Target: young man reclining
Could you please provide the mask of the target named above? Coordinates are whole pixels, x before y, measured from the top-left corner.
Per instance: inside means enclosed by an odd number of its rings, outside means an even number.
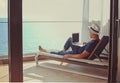
[[[94,24],[93,25],[88,27],[89,28],[90,36],[90,38],[93,40],[91,40],[83,46],[82,47],[78,46],[72,44],[72,38],[68,38],[68,39],[65,44],[64,47],[64,49],[62,51],[58,52],[49,52],[53,54],[63,55],[64,60],[65,59],[70,58],[74,58],[79,59],[88,58],[91,53],[99,41],[99,37],[100,27],[98,25]],[[39,45],[39,50],[43,52],[48,52],[48,51],[44,49],[40,46]],[[73,51],[67,51],[71,46],[72,50]]]

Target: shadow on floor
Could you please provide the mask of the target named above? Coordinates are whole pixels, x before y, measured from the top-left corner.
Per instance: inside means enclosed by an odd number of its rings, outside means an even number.
[[[104,76],[107,76],[107,74],[106,70],[98,69],[96,70],[95,68],[93,71],[93,69],[89,67],[89,70],[88,67],[81,67],[77,65],[73,65],[69,64],[71,65],[68,64],[61,66],[59,64],[55,64],[55,62],[51,63],[47,62],[46,63],[42,63],[37,66],[34,64],[33,66],[31,63],[31,66],[27,68],[24,69],[24,75],[25,81],[32,81],[47,82],[97,82],[97,83],[99,82],[106,83],[107,80],[104,80],[90,77],[81,75],[76,73],[79,73],[77,72],[92,73],[92,74],[95,73],[100,74]],[[69,72],[66,72],[67,71]],[[73,72],[70,72],[71,71]]]

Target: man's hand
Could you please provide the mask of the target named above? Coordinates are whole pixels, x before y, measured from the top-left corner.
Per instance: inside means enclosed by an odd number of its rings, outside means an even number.
[[[78,59],[82,59],[87,57],[91,54],[89,52],[85,50],[86,51],[84,51],[80,54],[68,54],[63,56],[63,59],[72,58]]]
[[[83,42],[83,45],[86,45],[87,43],[88,42]]]

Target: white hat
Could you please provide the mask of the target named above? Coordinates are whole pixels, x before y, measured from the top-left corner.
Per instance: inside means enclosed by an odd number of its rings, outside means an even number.
[[[89,29],[91,33],[99,35],[100,29],[100,27],[96,24],[91,25],[93,26],[88,26]]]

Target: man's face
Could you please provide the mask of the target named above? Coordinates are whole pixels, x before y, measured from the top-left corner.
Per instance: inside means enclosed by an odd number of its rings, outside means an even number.
[[[93,35],[90,31],[90,38],[92,38],[92,34]]]
[[[97,34],[94,34],[90,32],[90,38],[92,38]]]

